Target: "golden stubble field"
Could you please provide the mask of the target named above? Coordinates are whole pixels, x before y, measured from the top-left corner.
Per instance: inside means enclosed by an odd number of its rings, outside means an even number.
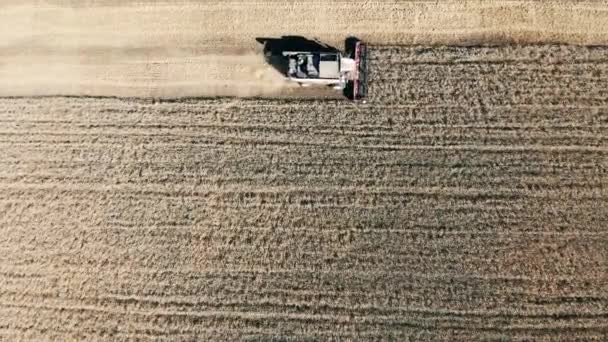
[[[175,101],[101,98],[4,98],[0,106],[0,340],[262,340],[285,341],[371,340],[606,340],[607,330],[608,112],[608,48],[555,45],[527,45],[512,47],[441,47],[378,45],[371,47],[369,103],[356,105],[340,100],[290,99],[208,99]]]

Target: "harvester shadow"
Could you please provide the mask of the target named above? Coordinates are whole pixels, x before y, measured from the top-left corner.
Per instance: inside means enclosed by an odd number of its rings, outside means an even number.
[[[287,59],[283,57],[283,52],[288,51],[299,51],[322,52],[336,52],[340,50],[316,40],[311,40],[302,36],[283,36],[279,38],[259,37],[255,38],[257,42],[263,45],[265,61],[283,75],[287,74],[288,66]]]

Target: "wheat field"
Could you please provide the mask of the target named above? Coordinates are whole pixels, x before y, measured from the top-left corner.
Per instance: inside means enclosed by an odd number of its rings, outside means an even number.
[[[282,35],[300,35],[321,40],[338,48],[343,48],[345,38],[353,34],[369,44],[386,44],[461,45],[517,43],[551,43],[597,45],[608,45],[608,6],[605,1],[525,0],[445,0],[439,1],[411,0],[362,1],[340,0],[77,0],[4,0],[0,2],[0,96],[69,95],[163,98],[226,96],[261,96],[272,97],[291,93],[294,85],[283,81],[273,68],[264,63],[256,37],[278,37]]]
[[[193,99],[177,101],[136,99],[56,97],[0,99],[0,340],[142,340],[270,340],[274,341],[427,340],[605,340],[608,335],[608,229],[608,48],[558,45],[530,45],[499,47],[441,47],[378,45],[370,49],[370,97],[367,105],[338,100],[296,99]]]

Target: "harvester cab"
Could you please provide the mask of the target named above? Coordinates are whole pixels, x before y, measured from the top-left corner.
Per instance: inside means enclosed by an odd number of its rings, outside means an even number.
[[[337,90],[342,90],[347,97],[354,100],[359,100],[367,97],[367,49],[364,43],[354,38],[347,39],[345,53],[317,40],[309,40],[303,37],[285,36],[279,39],[261,38],[257,40],[263,42],[266,61],[277,68],[288,80],[295,82],[305,87],[317,85],[332,87]]]

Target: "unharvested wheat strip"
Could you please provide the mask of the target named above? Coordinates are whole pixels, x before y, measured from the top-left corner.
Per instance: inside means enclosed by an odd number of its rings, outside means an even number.
[[[137,296],[104,296],[95,298],[85,298],[85,302],[98,303],[104,304],[97,307],[111,308],[114,301],[116,307],[122,303],[127,304],[139,303],[153,305],[147,310],[154,310],[154,305],[178,306],[183,310],[183,306],[197,308],[196,311],[191,309],[188,311],[195,312],[202,312],[204,308],[217,307],[223,307],[226,312],[248,312],[255,313],[255,311],[244,311],[248,308],[271,308],[275,311],[285,314],[289,313],[289,309],[296,309],[304,311],[314,310],[318,312],[324,312],[339,315],[351,310],[361,315],[379,315],[388,316],[398,314],[407,315],[412,319],[424,318],[431,322],[440,323],[447,323],[455,317],[480,317],[485,319],[509,317],[513,319],[524,318],[531,320],[549,318],[568,315],[577,316],[580,321],[599,319],[603,318],[603,314],[590,314],[585,312],[552,310],[548,311],[538,311],[534,313],[516,313],[505,311],[481,311],[431,310],[412,307],[391,307],[372,305],[358,305],[354,307],[343,305],[314,304],[303,302],[291,302],[287,303],[264,301],[243,302],[239,301],[229,301],[218,305],[217,303],[201,301],[194,298],[189,299],[172,297],[166,298],[143,297]],[[46,305],[57,305],[55,300],[48,296],[45,300]],[[31,300],[37,300],[39,296],[33,295]],[[136,305],[141,310],[147,308]],[[550,325],[549,321],[544,323]]]
[[[230,229],[235,231],[254,232],[265,232],[263,231],[298,233],[303,232],[313,232],[320,235],[331,235],[340,232],[351,232],[355,231],[362,234],[428,234],[434,231],[431,226],[426,229],[407,228],[397,229],[384,228],[378,229],[342,226],[333,228],[327,228],[320,230],[316,227],[283,228],[267,227],[241,227],[237,229]],[[438,226],[435,231],[446,236],[454,236],[469,235],[499,237],[517,236],[566,237],[585,237],[591,240],[593,238],[604,239],[608,236],[608,232],[557,232],[535,231],[516,231],[512,232],[490,231],[466,229],[457,231],[447,230]],[[156,231],[161,229],[172,230],[178,230],[197,231],[190,225],[155,226],[145,227],[104,225],[102,226],[88,226],[87,232],[92,233],[96,231],[103,232],[108,232],[113,230],[124,231]],[[205,228],[213,228],[218,229],[229,228],[220,224],[205,224]],[[18,224],[12,227],[17,228]]]
[[[362,287],[361,292],[356,291],[346,294],[335,291],[325,291],[317,293],[301,293],[297,290],[285,290],[269,288],[254,294],[244,294],[236,289],[232,292],[221,290],[223,296],[230,299],[225,307],[226,311],[250,311],[255,308],[254,302],[261,301],[259,309],[267,309],[276,305],[273,304],[264,304],[267,296],[289,296],[294,300],[301,298],[302,302],[298,301],[291,302],[285,305],[281,302],[277,303],[276,308],[284,307],[286,312],[295,308],[310,309],[327,312],[333,310],[343,313],[349,309],[348,298],[352,296],[360,296],[364,303],[356,305],[354,310],[362,313],[366,311],[371,314],[378,313],[393,314],[397,313],[414,315],[431,315],[435,311],[441,311],[436,316],[482,316],[484,315],[467,314],[475,309],[453,309],[448,311],[433,309],[418,309],[414,306],[402,307],[389,307],[366,303],[373,303],[376,298],[384,296],[381,290],[366,290]],[[586,298],[576,297],[570,298],[575,300],[579,298],[584,299],[580,306],[569,306],[567,302],[562,306],[553,306],[545,310],[538,309],[528,314],[520,310],[516,310],[518,314],[504,315],[512,317],[520,317],[527,316],[542,319],[544,315],[551,316],[566,312],[574,316],[579,313],[582,318],[592,319],[602,315],[589,315],[589,309],[593,309],[593,304],[607,300],[600,296],[590,296]],[[107,302],[100,298],[83,299],[85,304],[90,305],[97,303],[100,307],[109,308],[125,304],[143,309],[148,304],[153,311],[156,300],[152,299],[147,303],[139,303],[138,296],[119,296],[126,299],[115,300],[113,295]],[[166,296],[159,302],[175,309],[189,307],[190,311],[202,311],[209,308],[205,303],[207,299],[201,299],[193,293],[187,298],[192,298],[192,301],[185,298],[173,300],[172,296]],[[55,305],[64,298],[66,303],[78,302],[78,298],[66,298],[50,293],[41,294],[37,293],[25,294],[20,304],[27,304],[31,301],[41,302],[40,296],[44,297],[43,302],[48,305]],[[424,293],[424,287],[422,283],[409,283],[407,279],[395,279],[405,284],[413,285],[411,300],[415,300]],[[527,295],[514,291],[511,296],[524,296],[531,299],[542,299],[536,295]],[[441,289],[442,283],[429,283],[429,288]],[[501,314],[490,311],[487,316],[497,316]],[[329,299],[333,299],[333,303],[344,303],[333,305],[327,305]],[[448,282],[457,280],[449,278],[442,281]],[[227,286],[230,286],[230,279],[226,278]],[[242,297],[242,302],[233,300]],[[153,282],[152,278],[146,281]],[[212,301],[211,305],[215,306]]]
[[[20,304],[12,302],[0,302],[0,306],[4,307],[56,311],[73,311],[77,312],[90,311],[102,314],[114,314],[153,317],[164,317],[162,316],[174,317],[219,318],[223,317],[228,318],[236,318],[246,320],[271,319],[289,321],[325,321],[337,323],[349,323],[348,316],[328,315],[291,314],[259,313],[215,310],[199,311],[187,311],[181,310],[177,311],[165,310],[153,310],[149,311],[137,310],[129,310],[128,312],[116,309],[90,305],[67,306],[63,305],[59,306],[54,305],[36,304]]]
[[[85,331],[77,328],[63,328],[53,329],[53,332],[49,333],[49,327],[44,327],[34,326],[20,322],[18,322],[6,327],[0,326],[0,336],[15,340],[26,338],[37,341],[51,341],[63,339],[67,336],[78,336],[78,340],[83,339],[89,341],[103,341],[100,335],[111,335],[114,340],[122,341],[139,340],[146,340],[162,338],[174,340],[188,340],[204,338],[215,339],[221,339],[228,338],[232,340],[236,340],[245,336],[264,336],[271,337],[275,335],[273,329],[253,328],[239,329],[238,332],[226,332],[220,328],[216,327],[202,328],[203,327],[191,328],[182,327],[171,329],[157,329],[143,325],[139,328],[132,331],[128,330],[122,331],[108,327],[99,327]],[[332,333],[317,332],[314,336],[332,336]],[[48,319],[52,319],[50,313]]]
[[[313,196],[334,191],[367,199],[366,190],[348,190],[348,188],[339,188],[335,191],[328,187],[321,190],[302,190],[295,188],[288,188],[276,187],[272,190],[265,189],[261,191],[257,188],[243,189],[237,191],[228,189],[175,189],[167,190],[162,187],[150,187],[133,189],[133,186],[119,185],[96,186],[92,184],[84,188],[80,185],[48,184],[0,184],[4,190],[29,191],[54,190],[60,192],[69,192],[86,194],[99,193],[112,193],[114,198],[163,198],[172,197],[204,199],[211,208],[219,208],[258,207],[261,199],[265,196],[280,196],[282,202],[293,197],[294,205],[308,205],[296,203],[298,196]],[[523,198],[574,199],[585,200],[602,199],[608,197],[608,193],[604,190],[590,188],[572,189],[568,194],[559,189],[542,189],[521,191],[511,188],[488,190],[441,187],[430,188],[420,187],[410,187],[383,192],[378,190],[373,190],[376,195],[391,196],[398,200],[392,205],[399,205],[405,196],[420,197],[428,197],[463,198],[494,200]],[[356,202],[361,200],[356,198],[344,204],[327,204],[319,207],[345,208],[351,206],[355,207],[370,208],[368,199],[360,206]],[[243,194],[252,194],[251,198],[247,197]],[[234,200],[241,201],[235,205]]]
[[[342,187],[320,187],[316,188],[310,187],[279,187],[266,188],[234,186],[206,186],[202,188],[191,188],[177,189],[164,186],[148,186],[116,185],[99,185],[83,188],[79,185],[73,185],[61,183],[52,184],[0,183],[0,187],[6,190],[27,190],[31,191],[44,190],[67,191],[76,193],[83,192],[111,192],[117,194],[122,193],[126,195],[133,194],[157,196],[169,195],[174,196],[185,196],[206,197],[218,195],[223,196],[232,196],[247,193],[253,196],[294,194],[292,195],[312,195],[337,193],[369,195],[371,190],[364,188]],[[435,187],[428,188],[422,187],[409,187],[407,188],[375,188],[370,194],[396,195],[435,195],[475,197],[483,196],[509,197],[518,195],[513,189],[508,188],[489,191],[482,189],[474,189]],[[548,190],[546,194],[558,194],[561,192]],[[598,194],[603,193],[598,190]]]
[[[204,135],[209,141],[202,141],[197,143],[196,146],[215,146],[219,141],[226,145],[243,146],[267,146],[286,147],[290,146],[307,147],[321,147],[326,149],[343,150],[353,150],[402,151],[422,150],[427,151],[438,151],[442,150],[451,151],[505,152],[555,152],[608,153],[608,147],[600,146],[576,145],[514,145],[509,146],[501,145],[471,145],[467,144],[447,145],[404,145],[396,144],[392,145],[384,144],[337,144],[329,142],[325,143],[314,142],[309,140],[292,140],[270,139],[242,138],[237,135],[232,136],[210,135]],[[64,143],[64,144],[71,143],[71,140],[63,135],[56,135],[57,138],[46,140],[42,138],[33,141],[37,143],[45,142]],[[187,149],[191,149],[195,145],[184,143],[180,144],[159,142],[155,142],[154,145],[159,148],[164,146],[181,147]],[[119,146],[123,144],[117,140],[111,141],[98,142],[101,144]],[[143,137],[156,137],[161,135],[159,133],[143,134]],[[16,135],[13,133],[4,133],[5,136],[11,136]],[[0,141],[0,143],[7,143],[13,140]],[[191,134],[190,137],[197,137],[197,134]]]
[[[57,130],[49,131],[37,131],[36,134],[47,135],[85,135],[94,134],[111,136],[115,133],[107,133],[108,129],[124,131],[128,133],[149,130],[160,132],[165,136],[175,135],[182,136],[181,132],[187,132],[203,130],[233,130],[241,134],[248,131],[273,132],[332,134],[386,136],[398,136],[408,133],[414,128],[443,129],[466,129],[527,130],[540,128],[547,129],[585,129],[604,130],[608,129],[608,125],[578,122],[532,122],[469,123],[446,124],[432,123],[413,123],[407,126],[407,131],[402,130],[406,127],[395,127],[391,125],[371,124],[372,123],[327,125],[301,122],[286,125],[277,123],[269,124],[259,124],[242,122],[224,123],[207,123],[209,124],[170,122],[158,124],[146,123],[127,123],[123,124],[107,122],[92,123],[84,120],[42,120],[22,118],[16,118],[0,120],[0,124],[7,128],[12,128],[13,131],[5,131],[1,134],[17,134],[22,131],[31,135],[31,129],[38,126],[48,126],[57,127]],[[396,109],[400,106],[376,106],[374,108]],[[415,106],[406,106],[402,108],[420,108]],[[592,110],[594,108],[590,107],[580,109]],[[78,133],[79,129],[88,133]],[[186,137],[191,135],[182,135]],[[477,108],[469,108],[473,110]]]
[[[116,136],[128,135],[129,137],[152,136],[162,135],[164,139],[175,137],[184,138],[203,138],[218,137],[218,132],[227,138],[236,136],[257,138],[298,135],[312,135],[329,136],[333,138],[341,136],[367,138],[399,138],[401,142],[411,135],[418,137],[449,136],[443,132],[454,132],[477,136],[477,131],[484,130],[487,135],[506,136],[515,132],[519,134],[526,134],[525,138],[535,138],[534,134],[539,134],[560,140],[569,137],[582,140],[586,137],[596,138],[596,144],[604,135],[608,136],[608,125],[596,125],[582,124],[578,125],[570,123],[562,124],[508,124],[461,125],[413,124],[406,128],[396,129],[389,126],[373,126],[369,125],[351,126],[342,125],[338,126],[313,126],[291,125],[287,127],[282,125],[251,125],[245,124],[215,125],[137,125],[83,124],[74,123],[57,126],[53,131],[38,130],[37,135],[42,136],[86,136],[95,136],[110,139]],[[0,131],[0,135],[11,136],[17,136],[22,135],[31,136],[30,130],[33,126],[17,124],[11,130]],[[4,128],[12,128],[7,123]]]
[[[529,324],[506,327],[476,324],[458,325],[452,325],[447,321],[438,325],[424,320],[417,320],[413,318],[406,320],[399,319],[397,316],[379,315],[367,316],[363,318],[348,319],[348,316],[340,315],[306,314],[282,313],[262,315],[258,313],[219,311],[165,311],[153,310],[149,311],[137,310],[131,310],[127,313],[121,311],[98,307],[82,306],[77,307],[63,306],[58,307],[49,305],[19,305],[2,303],[4,307],[34,308],[46,311],[64,311],[83,312],[90,311],[115,316],[124,315],[150,317],[179,317],[187,320],[204,318],[232,319],[237,318],[248,322],[271,318],[277,321],[292,322],[302,321],[307,322],[326,322],[341,325],[358,325],[363,326],[370,325],[416,327],[432,327],[442,329],[449,329],[453,327],[468,327],[472,329],[480,329],[490,331],[530,331],[546,329],[564,328],[569,325],[562,323],[546,323],[541,325],[533,324],[533,320]],[[577,330],[592,330],[603,331],[604,327],[600,322],[601,316],[597,316],[598,320],[594,322],[592,317],[583,316],[577,320]],[[483,313],[472,313],[474,317],[484,317]],[[540,316],[540,319],[554,317],[550,314]]]
[[[374,270],[332,270],[297,268],[271,268],[273,269],[250,267],[243,268],[233,267],[229,269],[223,268],[212,268],[212,267],[201,269],[184,267],[177,269],[170,269],[147,267],[134,270],[134,274],[147,278],[151,278],[161,275],[171,277],[182,276],[187,276],[208,277],[212,279],[217,276],[256,275],[277,275],[283,278],[291,274],[296,275],[309,276],[315,273],[330,276],[336,275],[345,276],[350,275],[358,277],[367,276],[371,277],[381,275],[386,273],[386,271]],[[492,279],[500,281],[505,280],[520,281],[524,280],[545,279],[520,276],[489,275],[481,277],[474,275],[452,274],[438,273],[440,274],[424,273],[419,273],[394,270],[395,276],[401,276],[410,278],[433,279],[440,279],[451,278],[464,280],[469,279],[487,280]],[[32,272],[47,271],[47,268],[36,269],[36,267],[20,265],[10,265],[2,264],[3,268],[7,270],[15,270],[9,274],[0,273],[0,275],[10,278],[13,273],[18,274],[22,274],[34,277],[40,273],[30,273]],[[56,268],[66,273],[79,273],[81,269],[79,266],[67,265],[60,265]],[[55,277],[58,275],[52,272],[48,272],[41,277]],[[570,277],[562,277],[555,280],[565,280],[570,279]],[[126,268],[123,270],[119,268],[118,271],[128,272]],[[585,280],[593,280],[597,278],[589,277]],[[307,290],[302,290],[305,294]]]
[[[236,276],[241,275],[254,276],[278,276],[281,280],[294,275],[295,282],[302,277],[310,277],[316,274],[332,277],[337,276],[342,278],[349,277],[355,277],[359,279],[367,277],[373,278],[387,275],[386,271],[358,269],[340,270],[334,270],[299,268],[270,268],[249,267],[243,268],[233,267],[229,269],[223,268],[190,269],[186,268],[172,269],[146,267],[137,269],[135,273],[138,277],[142,276],[149,281],[157,278],[190,277],[206,277],[212,280],[222,276]],[[449,273],[440,273],[416,272],[395,270],[387,272],[394,275],[396,279],[420,279],[428,281],[445,280],[455,280],[464,281],[475,280],[480,281],[513,282],[534,281],[543,283],[549,279],[544,275],[526,276],[522,275],[494,274],[479,275],[475,274]],[[57,269],[70,274],[77,274],[82,269],[78,266],[57,265]],[[129,281],[132,272],[131,268],[118,267],[117,269],[125,281]],[[602,279],[602,273],[595,276],[586,275],[580,280],[596,283]],[[555,282],[572,281],[572,276],[561,276],[557,275],[550,278]],[[9,266],[21,272],[32,270],[32,266]],[[56,274],[50,274],[46,277],[56,277]],[[279,289],[275,289],[271,291],[285,292]],[[298,290],[305,294],[307,290]]]
[[[289,273],[280,278],[264,283],[265,288],[256,293],[244,293],[231,285],[240,279],[224,274],[217,274],[215,279],[222,279],[226,284],[225,288],[216,283],[209,285],[213,278],[206,278],[199,276],[200,281],[212,290],[217,292],[217,296],[227,298],[231,302],[241,297],[243,304],[259,300],[266,301],[268,297],[280,296],[289,296],[293,300],[309,299],[308,305],[302,304],[306,306],[315,305],[320,308],[327,307],[328,303],[325,299],[333,299],[338,308],[347,309],[344,303],[348,303],[353,296],[361,297],[360,307],[378,307],[374,304],[374,299],[384,296],[383,290],[377,288],[372,290],[363,286],[345,294],[337,289],[327,289],[317,292],[313,292],[300,290],[297,284],[300,280],[295,273]],[[582,309],[590,309],[587,305],[607,300],[600,292],[580,296],[572,297],[566,293],[562,295],[555,294],[555,299],[549,298],[545,300],[558,302],[560,298],[576,300],[580,298],[585,300],[584,306],[570,308],[567,301],[561,306],[550,307],[551,311],[578,311]],[[178,307],[181,302],[193,304],[200,301],[204,304],[207,300],[212,300],[214,296],[203,296],[197,295],[194,287],[189,295],[173,295],[160,293],[156,296],[145,295],[144,298],[158,298],[158,300]],[[44,291],[44,283],[36,287],[28,286],[28,293],[18,297],[25,299],[37,300],[38,296],[43,296],[53,303],[63,298],[69,303],[78,301],[77,297],[67,298],[59,293]],[[473,281],[483,282],[489,285],[499,286],[504,283],[505,279],[456,279],[448,276],[440,279],[426,279],[428,289],[440,289],[447,282],[462,282],[462,284]],[[413,287],[416,291],[407,292],[414,299],[424,294],[425,286],[418,278],[406,277],[398,277],[391,280]],[[543,299],[538,293],[522,293],[518,291],[509,292],[509,296],[523,296],[530,298]],[[152,284],[168,279],[167,277],[148,277],[143,280]],[[126,299],[117,301],[117,303],[126,302],[136,303],[139,301],[128,299],[133,297],[137,298],[141,296],[123,295]],[[516,289],[525,284],[519,280],[509,280]],[[249,281],[256,281],[257,274],[243,275]],[[86,300],[86,304],[93,304],[101,299],[92,297]],[[410,306],[396,309],[415,313]],[[225,307],[238,306],[240,302],[234,301],[235,305],[230,304]],[[349,278],[358,276],[355,274],[343,274]],[[392,310],[395,306],[390,307],[381,307],[387,311]],[[542,285],[542,279],[537,279],[533,281]],[[151,299],[150,303],[155,303],[157,299]],[[298,300],[293,306],[301,305]],[[544,313],[548,311],[537,310],[536,312]],[[125,283],[124,277],[119,280]],[[452,309],[461,312],[465,310]],[[594,279],[585,279],[592,282]],[[315,301],[309,301],[312,297]],[[16,286],[25,286],[21,284]]]

